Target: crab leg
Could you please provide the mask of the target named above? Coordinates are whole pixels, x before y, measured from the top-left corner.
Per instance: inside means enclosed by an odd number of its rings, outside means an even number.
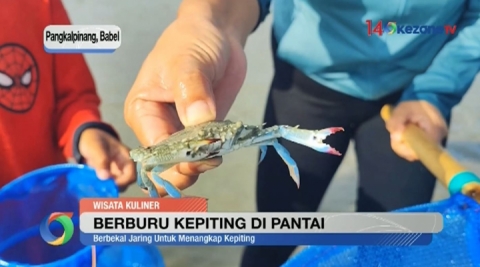
[[[260,154],[261,152],[260,157],[259,164],[263,161],[266,155],[267,151],[267,146],[265,145],[263,146],[258,147],[260,148]]]
[[[139,187],[145,190],[148,190],[150,197],[159,197],[158,193],[155,187],[146,174],[142,167],[142,163],[138,161],[137,166],[137,183]]]
[[[290,155],[290,154],[287,149],[283,146],[276,140],[271,143],[279,155],[288,167],[291,178],[293,179],[296,184],[298,189],[300,186],[300,176],[298,167],[296,163]]]
[[[181,190],[168,181],[164,179],[160,176],[160,172],[161,173],[174,165],[164,166],[159,165],[159,166],[154,167],[151,172],[152,177],[155,183],[164,188],[168,195],[174,198],[181,198],[182,196]]]
[[[263,143],[260,147],[261,151],[261,155],[260,157],[262,161],[265,156],[267,150],[267,146],[273,146],[275,149],[277,153],[282,159],[287,166],[289,170],[289,173],[291,177],[298,187],[300,186],[300,176],[298,167],[296,163],[286,148],[279,143],[275,138],[274,140]]]
[[[249,145],[258,145],[261,151],[260,158],[260,162],[263,161],[267,151],[267,146],[273,146],[278,154],[282,159],[288,167],[290,175],[298,187],[300,186],[300,176],[298,167],[296,163],[286,148],[279,143],[273,132],[271,132],[271,136],[262,142],[258,143],[258,139],[256,139],[257,142],[253,142]],[[266,135],[261,138],[263,140]]]
[[[151,172],[153,180],[160,186],[165,189],[166,192],[172,197],[177,198],[182,196],[181,191],[168,181],[160,177],[160,173],[172,166],[164,167],[166,166],[156,166]],[[153,182],[149,178],[147,174],[142,167],[142,165],[139,161],[137,164],[137,183],[140,188],[148,190],[150,197],[155,198],[160,197],[156,188]]]
[[[143,181],[142,176],[142,164],[141,162],[137,162],[136,164],[137,176],[137,185],[142,189],[148,189],[148,188]]]

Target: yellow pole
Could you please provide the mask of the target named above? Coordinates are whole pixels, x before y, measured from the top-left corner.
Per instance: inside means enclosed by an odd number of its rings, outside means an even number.
[[[470,172],[450,155],[445,149],[429,138],[420,128],[412,124],[407,126],[403,134],[403,137],[406,142],[415,152],[422,163],[442,184],[448,188],[451,193],[456,193],[456,191],[460,191],[464,194],[473,198],[480,203],[480,180],[477,176]],[[390,119],[393,108],[387,105],[382,108],[381,113],[382,118],[386,122]]]

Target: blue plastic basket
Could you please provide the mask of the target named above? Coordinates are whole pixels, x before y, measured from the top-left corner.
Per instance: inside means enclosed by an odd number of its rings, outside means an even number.
[[[47,167],[31,172],[17,179],[0,189],[0,266],[30,267],[34,266],[57,267],[69,267],[92,266],[92,248],[80,243],[78,230],[74,234],[72,238],[67,244],[60,246],[52,246],[46,243],[40,236],[39,225],[43,218],[53,212],[74,212],[72,220],[78,229],[79,199],[88,197],[105,198],[118,198],[118,189],[112,180],[102,181],[96,177],[94,170],[84,165],[68,164],[61,164]],[[97,267],[129,267],[133,266],[150,267],[163,267],[164,263],[160,253],[155,246],[114,246],[108,247],[96,246]],[[54,233],[61,230],[59,225],[52,224],[50,228]]]
[[[419,212],[438,212],[444,215],[444,228],[442,232],[434,235],[431,245],[427,246],[403,247],[355,246],[348,247],[342,246],[311,246],[306,248],[283,265],[283,267],[418,267],[480,267],[480,205],[470,198],[460,194],[457,194],[448,199],[438,202],[411,207],[398,211]]]

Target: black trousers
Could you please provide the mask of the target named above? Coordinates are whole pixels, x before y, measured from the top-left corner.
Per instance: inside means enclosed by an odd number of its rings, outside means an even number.
[[[268,125],[298,125],[306,129],[321,129],[329,127],[344,127],[345,131],[328,137],[326,141],[343,154],[347,151],[350,141],[354,140],[358,164],[359,181],[356,206],[358,212],[383,212],[431,201],[436,180],[419,162],[411,163],[397,156],[391,148],[389,135],[379,114],[383,105],[396,103],[402,92],[395,93],[375,101],[365,101],[332,90],[321,85],[310,79],[286,63],[275,58],[275,75],[269,95],[264,120]],[[320,153],[309,148],[280,139],[281,144],[286,147],[297,164],[300,172],[300,188],[298,189],[289,175],[288,168],[277,154],[271,149],[258,168],[257,181],[257,207],[259,212],[312,212],[316,211],[337,169],[342,161],[343,157]],[[287,260],[295,248],[291,246],[280,246],[278,247],[247,247],[244,252],[241,267],[279,267]]]

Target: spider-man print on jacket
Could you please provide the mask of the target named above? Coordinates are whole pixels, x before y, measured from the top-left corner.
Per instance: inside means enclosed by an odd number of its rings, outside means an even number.
[[[12,112],[25,112],[31,109],[34,104],[39,86],[38,81],[39,79],[38,66],[32,54],[27,49],[20,45],[11,43],[12,44],[5,44],[0,46],[0,107],[4,108]]]

